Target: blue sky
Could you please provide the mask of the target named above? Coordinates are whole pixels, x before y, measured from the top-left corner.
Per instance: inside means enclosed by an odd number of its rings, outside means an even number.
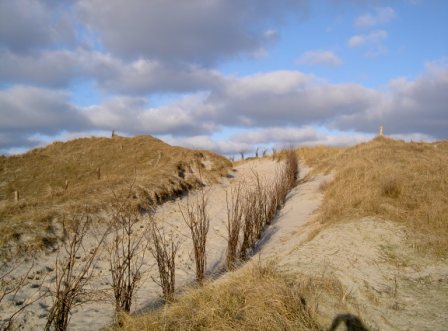
[[[372,138],[383,124],[387,135],[402,139],[427,140],[446,139],[448,130],[448,38],[448,1],[403,0],[389,1],[317,0],[248,0],[243,2],[234,0],[151,0],[85,0],[52,2],[48,0],[0,0],[0,152],[6,154],[21,152],[59,140],[95,135],[109,135],[112,128],[124,135],[149,134],[157,136],[172,144],[210,149],[227,154],[237,154],[241,151],[252,152],[257,148],[297,144],[349,145]]]

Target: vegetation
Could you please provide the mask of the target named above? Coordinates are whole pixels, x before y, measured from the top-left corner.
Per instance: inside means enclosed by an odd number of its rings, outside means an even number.
[[[133,188],[132,183],[127,191],[118,194],[114,193],[114,200],[112,204],[111,238],[107,243],[106,248],[109,254],[109,263],[115,302],[115,306],[116,318],[123,312],[129,313],[133,302],[134,295],[142,281],[145,272],[144,267],[144,259],[148,247],[147,234],[150,226],[150,222],[143,222],[139,208],[132,204]],[[147,217],[151,217],[150,210]]]
[[[325,224],[366,216],[374,216],[398,222],[407,229],[410,244],[419,252],[441,257],[447,255],[448,251],[448,165],[448,141],[429,143],[405,142],[382,137],[378,137],[371,141],[348,148],[308,147],[299,149],[299,154],[309,166],[313,166],[313,173],[334,173],[334,179],[324,187],[325,194],[318,220]]]
[[[205,276],[207,256],[206,246],[208,233],[210,224],[210,219],[207,210],[207,205],[208,201],[206,197],[206,192],[202,189],[196,197],[196,201],[191,204],[189,200],[183,209],[179,204],[179,208],[185,223],[190,231],[192,241],[196,271],[196,280],[199,285],[203,283]]]
[[[45,327],[45,331],[54,330],[59,331],[63,331],[67,330],[71,314],[73,308],[94,299],[91,291],[87,291],[86,289],[93,276],[94,263],[108,232],[104,232],[88,253],[85,241],[92,223],[92,219],[87,215],[81,215],[76,217],[69,225],[68,236],[61,251],[56,260],[55,266],[56,276],[53,284],[53,288],[49,289],[50,294],[53,300],[52,306],[47,317],[47,322]]]
[[[130,138],[116,136],[112,138],[83,138],[63,143],[56,142],[44,148],[35,149],[22,155],[7,157],[0,157],[0,256],[8,254],[15,247],[20,247],[21,251],[47,247],[51,249],[58,240],[55,225],[61,218],[61,212],[70,213],[82,207],[89,206],[89,212],[94,213],[107,206],[112,191],[118,191],[129,184],[129,178],[135,178],[135,202],[145,205],[149,202],[158,203],[178,195],[192,188],[202,186],[204,181],[212,181],[227,173],[231,163],[225,158],[206,151],[197,151],[171,146],[151,136],[141,136]]]
[[[306,304],[303,294],[304,290],[301,282],[284,272],[279,271],[273,263],[252,266],[222,281],[208,284],[201,288],[188,290],[179,300],[163,309],[142,316],[124,317],[122,326],[118,330],[128,331],[147,330],[321,330],[313,313]]]

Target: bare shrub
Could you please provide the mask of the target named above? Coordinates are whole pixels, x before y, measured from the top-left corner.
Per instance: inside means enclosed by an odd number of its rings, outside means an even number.
[[[248,188],[243,197],[243,205],[242,209],[243,217],[243,237],[240,252],[240,257],[242,260],[246,260],[250,251],[255,247],[256,242],[260,239],[265,226],[268,222],[267,218],[268,216],[268,211],[267,207],[268,203],[268,199],[267,190],[261,179],[257,173],[253,171],[254,181],[253,186]]]
[[[179,248],[179,242],[175,241],[173,237],[169,238],[161,228],[153,221],[151,224],[151,232],[152,244],[150,247],[150,251],[157,263],[159,274],[159,280],[152,278],[154,282],[162,288],[163,296],[166,302],[171,302],[174,300],[175,284],[175,275],[176,267],[175,262],[176,254]]]
[[[140,206],[133,204],[133,193],[131,184],[128,191],[120,195],[114,193],[114,198],[111,206],[112,212],[112,222],[111,227],[112,233],[111,240],[107,248],[109,255],[109,261],[112,280],[112,286],[114,294],[116,317],[122,312],[130,313],[133,297],[142,279],[145,253],[148,245],[146,234],[149,227],[149,222],[141,228],[141,223]]]
[[[70,318],[71,311],[74,307],[93,300],[90,294],[86,289],[87,284],[90,282],[93,276],[94,262],[107,234],[106,230],[89,251],[86,246],[86,241],[92,222],[92,218],[85,214],[73,217],[73,219],[69,221],[70,227],[67,232],[68,237],[64,243],[62,256],[58,254],[55,265],[55,271],[56,275],[53,289],[48,289],[53,299],[53,304],[50,310],[45,328],[46,331],[53,329],[59,331],[67,330]]]
[[[251,191],[245,193],[243,200],[243,218],[242,237],[242,241],[240,249],[240,257],[243,261],[247,260],[249,252],[253,245],[254,241],[255,218],[253,212],[254,214],[254,196]]]
[[[239,185],[232,189],[230,193],[230,198],[226,191],[227,219],[227,240],[226,263],[226,269],[230,271],[235,270],[238,257],[238,254],[240,231],[242,225],[243,217],[243,205],[242,188],[240,183]]]
[[[204,189],[201,189],[196,197],[196,199],[192,205],[188,199],[186,206],[182,208],[179,204],[179,209],[186,224],[190,230],[193,246],[196,270],[196,281],[200,284],[202,284],[205,276],[207,255],[206,251],[207,235],[209,230],[210,220],[206,210],[207,208],[207,200]]]

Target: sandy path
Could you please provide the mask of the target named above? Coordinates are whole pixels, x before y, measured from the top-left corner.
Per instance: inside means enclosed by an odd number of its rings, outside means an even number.
[[[278,163],[270,160],[254,160],[238,166],[232,174],[233,178],[223,178],[221,182],[207,187],[208,209],[211,221],[207,247],[208,252],[207,263],[207,270],[209,274],[219,273],[222,269],[225,258],[226,244],[225,236],[226,208],[226,191],[243,180],[248,184],[253,177],[252,172],[254,171],[268,180],[274,177]],[[195,192],[186,197],[180,198],[164,204],[157,209],[155,217],[159,223],[164,224],[165,232],[173,232],[182,244],[178,254],[176,277],[176,286],[180,288],[194,281],[194,264],[192,260],[191,250],[192,246],[188,228],[185,225],[179,210],[179,205],[185,205],[188,199],[194,200]],[[74,308],[70,323],[69,330],[97,330],[112,323],[113,319],[113,305],[111,299],[102,300]],[[16,299],[6,298],[0,308],[0,318],[17,308],[17,304],[32,295],[35,291],[32,284],[38,284],[43,274],[47,274],[46,279],[51,280],[54,275],[47,270],[53,267],[56,255],[50,254],[38,258],[32,273],[29,283]],[[146,266],[152,266],[136,296],[133,306],[132,311],[141,310],[158,303],[162,290],[151,280],[150,276],[157,277],[157,271],[152,256],[148,253],[145,258]],[[43,329],[51,302],[49,298],[38,301],[27,309],[17,320],[15,328],[22,330],[30,330]],[[110,287],[109,265],[106,257],[102,255],[95,267],[96,275],[92,287],[96,289],[101,289]],[[23,263],[19,269],[23,271],[28,269],[29,264]]]
[[[329,282],[327,288],[314,290],[322,291],[317,310],[325,327],[329,327],[334,317],[338,314],[347,312],[361,317],[370,330],[447,330],[448,322],[448,262],[417,255],[409,245],[405,227],[393,222],[366,217],[351,219],[326,227],[318,223],[313,216],[322,202],[323,196],[319,189],[321,183],[331,180],[331,176],[318,176],[292,190],[283,209],[273,224],[266,232],[257,257],[253,261],[273,259],[284,269],[314,279],[318,278],[323,279],[336,280],[340,288]],[[305,167],[301,173],[307,173]]]

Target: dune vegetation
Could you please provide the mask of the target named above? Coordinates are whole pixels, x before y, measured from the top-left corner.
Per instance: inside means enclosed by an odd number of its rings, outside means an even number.
[[[202,186],[204,182],[213,182],[222,176],[227,174],[232,164],[227,159],[214,153],[171,146],[151,136],[139,136],[131,138],[116,136],[112,138],[82,138],[63,143],[56,142],[44,148],[38,148],[21,155],[0,157],[0,225],[1,230],[0,247],[4,256],[12,246],[31,249],[36,248],[51,247],[55,241],[55,227],[64,217],[80,210],[95,213],[100,211],[109,201],[113,192],[119,191],[132,184],[135,192],[134,202],[142,206],[159,203],[176,196],[192,188]]]
[[[305,291],[304,285],[291,275],[287,273],[279,271],[273,262],[264,264],[256,264],[219,282],[205,284],[203,288],[187,290],[178,301],[162,309],[140,316],[123,316],[122,326],[114,330],[134,331],[141,330],[296,330],[321,330],[312,311],[307,305],[303,295]]]
[[[448,251],[448,141],[429,143],[405,142],[384,137],[377,137],[371,141],[348,148],[321,147],[301,147],[298,152],[305,163],[313,168],[313,173],[334,173],[334,179],[323,186],[324,198],[318,218],[321,223],[325,225],[366,216],[373,216],[398,222],[403,225],[407,232],[409,244],[419,252],[441,257],[446,256]]]

